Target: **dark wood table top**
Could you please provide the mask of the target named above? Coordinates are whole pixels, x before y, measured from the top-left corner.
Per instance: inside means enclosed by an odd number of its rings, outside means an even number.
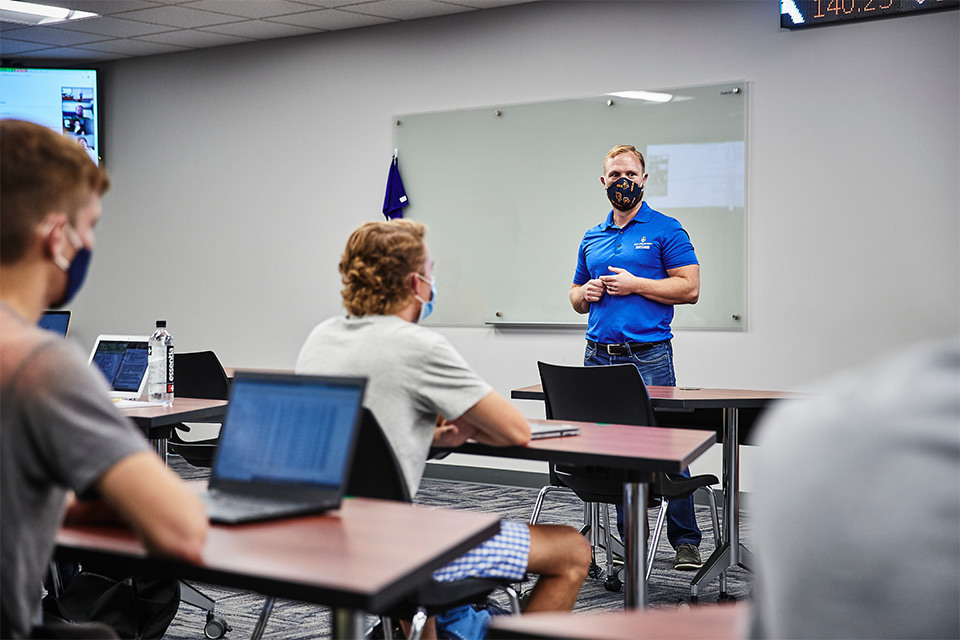
[[[144,432],[149,439],[168,438],[173,425],[183,422],[200,422],[222,418],[225,414],[228,401],[191,398],[176,397],[170,406],[151,405],[133,408],[129,407],[120,408],[121,413],[131,418]]]
[[[432,572],[500,531],[498,516],[432,508],[393,502],[353,498],[345,499],[340,509],[327,514],[240,525],[212,525],[204,551],[204,565],[192,565],[150,556],[136,537],[125,528],[97,526],[64,526],[57,535],[57,555],[118,568],[131,572],[143,571],[332,606],[377,612],[391,606],[428,579]]]
[[[654,408],[688,409],[709,408],[761,408],[775,400],[799,396],[794,392],[686,387],[648,386],[647,390]],[[536,384],[511,390],[511,398],[515,399],[544,400],[542,385]]]
[[[526,447],[494,447],[469,441],[455,450],[462,453],[583,465],[588,464],[607,468],[647,472],[674,472],[682,470],[709,448],[717,439],[714,431],[621,425],[610,425],[564,421],[530,420],[531,423],[552,423],[577,425],[580,429],[579,435],[534,440]]]
[[[565,640],[700,640],[707,638],[714,640],[737,640],[747,637],[750,605],[745,603],[718,605],[701,605],[683,609],[608,611],[566,614],[562,613],[536,613],[519,616],[498,616],[493,618],[488,634],[489,638],[551,638]]]

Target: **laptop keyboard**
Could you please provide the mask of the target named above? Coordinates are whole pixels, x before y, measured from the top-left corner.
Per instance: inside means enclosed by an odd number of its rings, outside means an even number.
[[[304,509],[304,503],[297,501],[286,501],[270,498],[208,491],[202,494],[210,515],[228,516],[235,517],[252,516],[264,513],[282,513],[298,511]]]

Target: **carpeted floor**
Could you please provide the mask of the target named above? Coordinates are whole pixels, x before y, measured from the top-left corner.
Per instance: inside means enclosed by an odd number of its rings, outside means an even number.
[[[423,481],[415,502],[420,504],[498,514],[505,519],[525,522],[529,519],[537,494],[536,489],[475,484],[427,479]],[[330,610],[321,606],[290,600],[277,600],[263,638],[295,640],[330,636]],[[216,611],[232,628],[225,638],[241,639],[250,637],[264,599],[258,594],[225,589],[214,585],[193,584],[203,592],[217,601]],[[689,600],[689,582],[693,573],[676,571],[672,569],[673,552],[664,534],[661,538],[649,584],[650,607],[672,607]],[[553,492],[547,496],[540,518],[540,523],[563,524],[578,527],[582,524],[583,504],[572,494]],[[580,592],[575,611],[623,608],[623,592],[610,592],[604,589],[602,579],[588,578]],[[178,614],[164,637],[173,640],[202,640],[205,614],[199,609],[182,603]],[[727,592],[739,600],[747,599],[750,587],[750,574],[741,568],[728,571]],[[704,535],[700,550],[705,560],[713,550],[709,510],[704,506],[697,506],[697,517]],[[186,478],[203,478],[207,471],[193,468],[176,456],[171,456],[171,466]],[[700,603],[716,603],[720,583],[715,580],[701,591]],[[741,540],[749,545],[749,522],[742,513],[740,524]],[[506,606],[505,598],[495,594],[494,599]],[[654,521],[655,511],[650,511],[650,521]]]

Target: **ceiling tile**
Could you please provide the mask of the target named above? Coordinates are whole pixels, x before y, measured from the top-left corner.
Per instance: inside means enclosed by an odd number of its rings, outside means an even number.
[[[14,37],[19,40],[57,46],[71,46],[105,40],[106,36],[76,32],[53,27],[41,27],[33,26],[15,32]]]
[[[488,9],[527,3],[539,1],[537,0],[442,0],[442,1],[471,7],[479,9]]]
[[[81,48],[86,50],[99,52],[129,56],[142,56],[187,51],[187,48],[130,39],[119,39],[86,45],[76,48]]]
[[[251,20],[250,21],[238,22],[202,28],[202,31],[255,39],[271,39],[317,33],[319,29],[265,21]]]
[[[340,30],[385,23],[395,21],[389,18],[367,15],[332,9],[325,9],[275,18],[270,21],[325,30]]]
[[[253,41],[251,39],[205,31],[193,30],[179,30],[171,32],[140,37],[135,40],[194,48],[205,48]]]
[[[7,37],[5,37],[0,40],[0,55],[4,56],[21,54],[29,52],[40,51],[51,48],[50,46],[41,44],[17,40]]]
[[[235,16],[258,19],[303,12],[312,10],[310,6],[287,0],[195,0],[184,4],[184,7],[203,10]]]
[[[110,59],[216,46],[248,40],[262,40],[368,26],[403,20],[414,20],[464,11],[535,2],[540,0],[44,0],[48,4],[100,14],[97,18],[40,26],[0,23],[0,53],[13,58],[28,59],[51,57],[70,59],[72,53],[77,60]]]
[[[348,11],[398,20],[409,20],[456,13],[470,11],[469,7],[460,6],[427,0],[377,0],[359,5],[342,8]]]
[[[140,22],[114,17],[100,17],[73,21],[57,24],[60,29],[116,37],[132,37],[149,35],[171,30],[171,27]]]
[[[96,62],[133,57],[127,54],[117,53],[107,53],[95,51],[78,47],[71,48],[63,47],[41,52],[37,55],[31,56],[40,59],[58,59],[75,61],[79,63],[88,62]]]
[[[222,24],[242,20],[237,17],[179,6],[164,6],[128,12],[123,15],[124,19],[140,21],[174,27],[193,28]]]

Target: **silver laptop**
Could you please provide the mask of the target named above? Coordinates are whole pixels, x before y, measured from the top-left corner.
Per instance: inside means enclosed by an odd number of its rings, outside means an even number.
[[[207,490],[203,494],[211,522],[240,523],[329,510],[340,507],[354,452],[361,419],[361,406],[367,378],[317,376],[238,371],[235,375]]]
[[[580,431],[579,427],[573,425],[556,422],[530,422],[531,432],[531,439],[539,439],[578,435]]]
[[[99,335],[91,352],[89,362],[97,367],[105,377],[111,388],[110,397],[117,401],[139,401],[146,391],[148,364],[148,336]]]

